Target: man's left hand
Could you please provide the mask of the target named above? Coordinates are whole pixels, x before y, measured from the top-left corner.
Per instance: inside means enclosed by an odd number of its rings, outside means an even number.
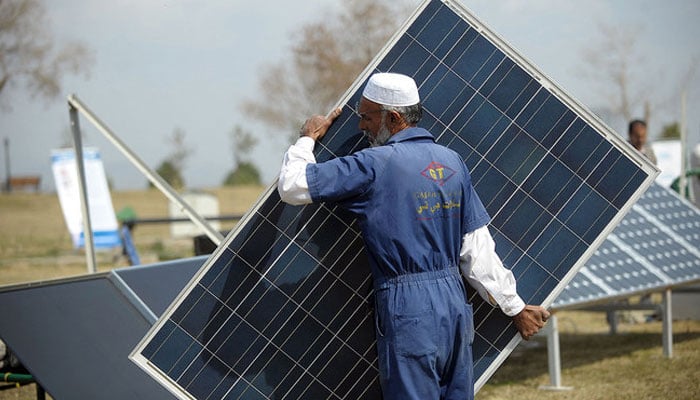
[[[304,136],[311,137],[315,141],[321,139],[325,134],[334,120],[342,113],[342,108],[336,108],[327,116],[316,115],[306,120],[300,131],[300,136]]]
[[[546,309],[540,306],[530,305],[526,305],[526,307],[518,314],[513,317],[514,324],[524,339],[528,340],[538,332],[544,325],[551,315]]]

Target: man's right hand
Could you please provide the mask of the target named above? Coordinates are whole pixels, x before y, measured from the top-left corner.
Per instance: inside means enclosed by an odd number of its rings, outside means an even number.
[[[530,305],[526,305],[526,307],[518,314],[512,317],[515,325],[523,338],[523,339],[528,340],[538,332],[543,327],[550,316],[550,313],[544,308],[540,306]]]
[[[334,120],[342,113],[342,108],[337,108],[331,112],[328,117],[316,115],[306,120],[300,131],[300,136],[306,136],[311,137],[315,142],[324,136]]]

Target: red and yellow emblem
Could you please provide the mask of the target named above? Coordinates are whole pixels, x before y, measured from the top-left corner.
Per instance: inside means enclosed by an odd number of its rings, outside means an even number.
[[[454,170],[438,162],[432,161],[421,173],[421,175],[436,182],[441,186],[455,174]]]

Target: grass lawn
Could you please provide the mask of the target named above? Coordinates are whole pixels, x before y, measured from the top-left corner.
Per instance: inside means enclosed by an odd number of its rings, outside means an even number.
[[[617,399],[700,399],[700,321],[674,321],[674,355],[672,359],[663,358],[661,343],[661,323],[624,323],[619,326],[617,335],[609,336],[604,314],[584,311],[563,311],[558,313],[559,318],[562,372],[562,384],[573,388],[568,391],[546,391],[539,388],[549,384],[546,338],[538,337],[518,348],[477,395],[478,400]],[[86,274],[84,253],[73,249],[56,195],[45,193],[0,194],[0,285],[37,281]],[[166,223],[136,226],[134,240],[143,263],[193,256],[193,241],[189,239],[172,239]],[[140,218],[166,217],[168,213],[168,200],[156,190],[111,193],[115,212],[129,205]],[[243,214],[265,189],[261,187],[216,188],[209,191],[217,196],[221,214]],[[102,271],[125,265],[125,260],[115,251],[98,252],[98,269]],[[36,399],[35,386],[30,385],[17,389],[0,391],[0,399]],[[236,222],[222,223],[222,230],[230,230]]]
[[[568,391],[547,391],[540,388],[550,385],[547,360],[546,337],[536,338],[536,345],[520,346],[494,375],[476,397],[480,400],[494,400],[517,399],[521,400],[572,399],[584,400],[595,399],[700,399],[700,321],[675,321],[673,357],[669,359],[664,357],[661,342],[662,327],[660,322],[629,324],[621,324],[617,335],[609,335],[604,312],[564,311],[558,313],[559,320],[562,375],[562,386],[573,387]]]

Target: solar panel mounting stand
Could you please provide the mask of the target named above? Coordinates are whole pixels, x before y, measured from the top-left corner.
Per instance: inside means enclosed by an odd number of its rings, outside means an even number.
[[[552,313],[544,329],[547,337],[548,365],[550,380],[550,385],[538,387],[543,390],[558,391],[568,391],[573,390],[573,386],[561,386],[561,361],[559,341],[558,320],[557,315]]]

